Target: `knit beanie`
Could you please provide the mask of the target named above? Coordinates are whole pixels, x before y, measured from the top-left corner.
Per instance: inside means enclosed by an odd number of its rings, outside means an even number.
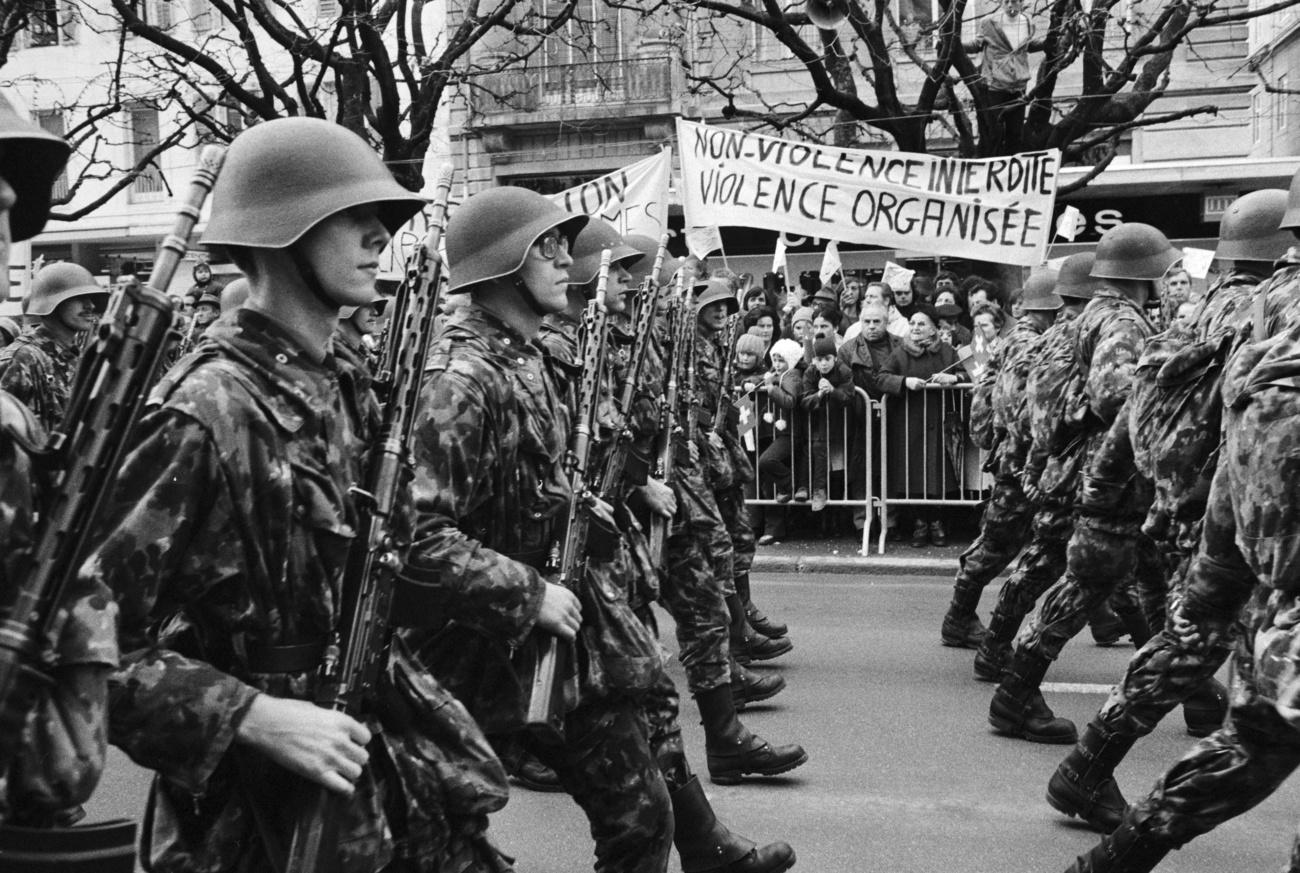
[[[761,359],[766,351],[766,345],[762,339],[758,336],[748,333],[737,338],[736,349],[737,353],[747,352],[753,354]]]
[[[835,341],[830,337],[819,337],[812,343],[813,357],[831,356],[835,356],[837,352]]]
[[[794,324],[800,321],[805,321],[811,324],[814,311],[813,307],[800,307],[794,311],[791,323]]]
[[[770,351],[771,356],[779,356],[791,367],[796,366],[803,357],[803,347],[797,341],[789,339],[782,339],[774,343]]]

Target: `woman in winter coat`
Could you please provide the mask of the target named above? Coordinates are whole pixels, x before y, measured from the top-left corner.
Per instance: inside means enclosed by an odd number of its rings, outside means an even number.
[[[958,488],[960,481],[946,455],[943,426],[946,392],[933,390],[934,386],[948,387],[960,380],[953,370],[959,366],[957,352],[938,334],[938,318],[932,307],[923,304],[911,315],[908,333],[882,368],[881,384],[887,394],[885,435],[889,495],[897,497],[940,499],[948,490]],[[912,545],[919,548],[929,542],[935,545],[946,545],[946,532],[935,511],[919,506],[914,514]]]

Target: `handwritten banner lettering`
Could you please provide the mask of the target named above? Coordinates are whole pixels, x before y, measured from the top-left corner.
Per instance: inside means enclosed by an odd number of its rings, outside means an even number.
[[[759,227],[837,240],[1031,267],[1043,263],[1051,229],[1060,151],[1052,150],[979,160],[826,146],[713,127],[677,119],[678,146],[681,158],[683,207],[687,226],[714,225]]]

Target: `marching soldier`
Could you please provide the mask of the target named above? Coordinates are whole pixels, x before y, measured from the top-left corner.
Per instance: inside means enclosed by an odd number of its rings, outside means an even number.
[[[1011,563],[1024,545],[1035,507],[1026,497],[1021,486],[1019,465],[1008,461],[1007,433],[1012,424],[1006,409],[1021,398],[1028,375],[1027,357],[1036,339],[1053,324],[1063,300],[1053,291],[1058,279],[1056,272],[1043,272],[1030,277],[1025,286],[1021,304],[1023,314],[1010,334],[999,345],[987,367],[995,380],[992,395],[994,442],[988,468],[995,471],[993,488],[983,514],[979,536],[960,557],[952,601],[941,628],[942,645],[977,649],[987,632],[975,612],[984,588]]]
[[[381,410],[372,388],[374,374],[369,350],[366,346],[366,337],[372,337],[382,328],[382,315],[388,298],[376,293],[367,304],[340,307],[338,327],[333,337],[332,350],[339,368],[340,389],[344,395],[346,406],[354,417],[354,430],[367,441],[374,436],[380,423]]]
[[[214,326],[156,388],[108,502],[106,534],[84,572],[115,590],[122,608],[123,666],[113,679],[112,740],[138,763],[160,773],[151,790],[143,852],[155,870],[245,871],[279,869],[305,795],[324,789],[339,795],[337,870],[349,871],[492,870],[498,858],[485,839],[486,815],[506,802],[505,774],[465,712],[396,643],[381,670],[375,710],[360,720],[312,701],[339,616],[346,560],[359,516],[351,494],[366,450],[346,413],[330,344],[341,308],[371,302],[379,255],[393,232],[424,205],[396,183],[368,144],[344,128],[318,119],[290,118],[265,122],[235,138],[217,183],[204,244],[223,246],[250,281],[247,304]],[[445,781],[445,750],[452,741],[478,755],[474,778]]]
[[[1028,372],[1021,411],[1003,410],[1002,419],[1015,426],[1008,433],[1013,447],[1008,456],[1009,463],[1022,466],[1022,486],[1028,500],[1035,504],[1030,540],[1008,582],[1004,584],[973,665],[976,680],[1000,683],[1011,653],[1011,643],[1039,596],[1059,578],[1066,564],[1065,550],[1072,527],[1071,512],[1081,445],[1078,440],[1058,439],[1056,432],[1061,408],[1070,395],[1068,380],[1074,359],[1075,321],[1101,282],[1089,276],[1095,258],[1090,252],[1068,256],[1059,272],[1055,292],[1064,303],[1053,326],[1042,334],[1027,353]]]
[[[47,669],[50,681],[43,685],[30,712],[20,713],[22,732],[12,758],[0,761],[0,853],[9,848],[31,851],[35,842],[25,828],[69,825],[82,818],[81,804],[89,798],[103,771],[107,742],[107,675],[117,665],[116,606],[105,586],[88,583],[71,592],[61,611]],[[5,99],[0,98],[0,275],[8,275],[8,242],[30,239],[42,230],[49,212],[51,187],[71,152],[65,141],[21,119]],[[38,480],[29,451],[43,445],[47,434],[29,410],[6,392],[0,390],[0,593],[8,598],[16,589],[22,554],[33,546]],[[133,828],[95,835],[93,844],[73,840],[74,831],[65,831],[67,846],[54,851],[48,870],[79,861],[77,851],[89,850],[107,873],[134,869]],[[32,360],[38,360],[38,345],[27,345]],[[12,706],[15,701],[0,701],[0,707]]]
[[[446,234],[451,292],[468,298],[444,323],[430,353],[422,389],[423,410],[415,433],[417,529],[409,560],[410,573],[428,588],[435,623],[419,637],[424,662],[468,708],[506,757],[529,753],[556,772],[562,786],[586,812],[595,842],[597,871],[663,871],[671,848],[673,828],[668,792],[651,750],[643,702],[648,674],[631,647],[655,646],[617,588],[594,591],[590,574],[577,594],[547,579],[544,571],[572,500],[584,499],[573,494],[563,465],[571,423],[548,356],[535,342],[545,316],[564,310],[568,296],[571,243],[588,219],[568,214],[537,192],[503,186],[473,195],[457,209]],[[574,641],[580,666],[578,700],[567,701],[561,725],[544,735],[527,730],[524,678],[510,658],[511,651],[539,632]],[[593,526],[613,527],[609,506],[596,499],[585,505]]]
[[[0,351],[0,388],[10,393],[31,409],[47,432],[54,430],[62,421],[81,354],[77,335],[93,329],[106,304],[108,294],[85,268],[73,263],[61,262],[43,267],[33,279],[30,293],[25,301],[27,318],[36,321],[11,344]]]
[[[1113,476],[1140,476],[1152,482],[1152,500],[1142,529],[1157,537],[1175,576],[1166,593],[1176,602],[1180,597],[1179,582],[1199,540],[1221,429],[1221,401],[1216,384],[1199,390],[1199,382],[1184,378],[1168,384],[1162,376],[1170,360],[1188,370],[1224,356],[1240,334],[1252,332],[1253,302],[1268,292],[1258,286],[1294,238],[1282,225],[1289,200],[1285,190],[1267,189],[1239,197],[1225,212],[1216,258],[1231,268],[1201,301],[1186,336],[1179,330],[1153,340],[1140,363],[1127,414],[1112,427],[1112,437],[1122,426],[1129,443]],[[1202,647],[1186,648],[1177,632],[1157,628],[1157,634],[1133,656],[1124,676],[1048,784],[1048,800],[1054,807],[1107,832],[1116,829],[1127,806],[1112,775],[1134,742],[1148,734],[1175,705],[1182,702],[1189,734],[1206,737],[1222,724],[1228,694],[1212,677],[1229,653],[1230,638],[1212,652]],[[1139,534],[1135,524],[1122,548],[1131,548]],[[1159,625],[1164,626],[1164,602],[1157,604]],[[1202,391],[1195,403],[1187,391]],[[1191,420],[1186,409],[1194,409],[1197,420]]]
[[[728,829],[717,817],[687,759],[679,723],[680,697],[661,660],[656,659],[651,685],[644,702],[649,725],[650,747],[667,785],[674,815],[674,840],[683,870],[692,873],[778,873],[794,865],[795,855],[789,844],[779,842],[761,847]],[[610,316],[628,316],[627,297],[633,276],[629,271],[654,254],[620,237],[611,225],[592,218],[579,234],[573,246],[568,307],[564,313],[545,319],[543,344],[565,362],[579,358],[577,320],[594,291],[603,250],[611,251],[611,267],[604,297]],[[623,540],[608,561],[593,562],[588,571],[607,573],[611,582],[628,593],[629,604],[652,636],[657,634],[649,604],[660,596],[656,569],[651,564],[645,537],[626,509],[631,499],[644,503],[649,511],[671,518],[677,507],[670,488],[646,475],[648,465],[628,459],[622,479],[611,495]],[[601,416],[601,441],[588,464],[590,476],[601,477],[617,438],[619,422],[611,404],[630,377],[632,337],[621,338],[611,326],[603,396],[609,399]],[[643,408],[640,422],[627,424],[632,433],[646,430],[657,417]],[[742,684],[748,671],[733,663],[733,675],[740,670]],[[775,691],[748,691],[771,696]],[[765,681],[753,675],[752,684]],[[649,241],[657,253],[658,243]]]
[[[1300,650],[1295,617],[1298,611],[1295,537],[1300,476],[1294,438],[1300,417],[1295,386],[1300,375],[1300,331],[1294,322],[1280,336],[1242,347],[1229,362],[1221,390],[1224,407],[1223,445],[1209,495],[1202,536],[1181,604],[1173,611],[1170,626],[1187,650],[1201,649],[1208,658],[1224,646],[1234,647],[1232,697],[1226,725],[1199,743],[1159,778],[1149,794],[1124,812],[1120,826],[1068,869],[1074,873],[1148,873],[1170,852],[1263,801],[1300,766],[1300,734],[1295,717],[1300,708]],[[1292,845],[1290,870],[1300,861],[1300,839]],[[1299,216],[1289,210],[1285,220],[1290,226]]]
[[[1077,424],[1076,439],[1086,445],[1085,457],[1093,457],[1131,390],[1134,368],[1152,331],[1143,309],[1163,274],[1182,256],[1155,227],[1138,223],[1126,223],[1107,231],[1099,242],[1091,276],[1105,281],[1079,317],[1075,331],[1076,371],[1084,386],[1085,404],[1066,413]],[[1135,572],[1160,575],[1162,570],[1155,556],[1135,567],[1117,559],[1112,567],[1101,564],[1120,515],[1128,514],[1142,496],[1128,492],[1119,513],[1096,517],[1085,512],[1075,512],[1075,531],[1069,543],[1066,573],[1048,593],[1031,626],[1022,633],[1011,663],[990,704],[989,722],[1000,733],[1037,742],[1074,744],[1078,736],[1070,721],[1053,717],[1038,689],[1048,669],[1067,641],[1087,623],[1089,613],[1112,593],[1116,583]],[[1079,575],[1080,561],[1090,561],[1088,577]]]

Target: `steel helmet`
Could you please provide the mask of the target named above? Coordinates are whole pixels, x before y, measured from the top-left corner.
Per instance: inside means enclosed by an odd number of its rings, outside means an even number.
[[[386,307],[388,299],[385,295],[376,289],[373,292],[371,298],[366,305],[371,305],[376,307],[376,315],[381,314]],[[345,320],[351,318],[361,307],[359,306],[344,306],[339,308],[339,320]]]
[[[52,314],[62,302],[78,297],[92,295],[96,297],[95,306],[102,311],[108,300],[109,292],[101,286],[86,268],[72,262],[59,262],[43,267],[33,278],[30,291],[25,301],[25,314],[33,316],[46,316]]]
[[[0,150],[0,175],[14,189],[16,200],[10,211],[11,236],[13,241],[22,241],[37,235],[46,223],[50,207],[51,188],[71,153],[71,146],[60,137],[43,129],[20,116],[7,99],[0,95],[0,142],[11,146]]]
[[[0,317],[0,339],[5,344],[11,343],[22,331],[20,324],[15,319],[8,317]]]
[[[739,303],[729,281],[724,279],[711,278],[696,283],[693,287],[696,295],[693,311],[697,314],[709,305],[720,300],[726,302],[729,315],[739,313]]]
[[[1028,278],[1023,287],[1020,302],[1020,308],[1024,311],[1056,311],[1064,305],[1064,301],[1054,290],[1058,284],[1059,276],[1057,272],[1049,270],[1035,273]]]
[[[572,243],[589,220],[587,216],[569,213],[546,197],[532,190],[513,186],[503,186],[482,191],[470,197],[450,216],[445,236],[449,275],[448,292],[462,291],[475,284],[512,275],[522,266],[531,247],[548,231],[556,229]]]
[[[1094,253],[1082,252],[1068,256],[1062,264],[1057,276],[1056,292],[1060,297],[1086,300],[1092,298],[1101,283],[1091,276],[1095,258]]]
[[[212,193],[212,214],[201,242],[205,245],[223,245],[278,249],[292,246],[310,229],[333,214],[364,204],[377,204],[380,222],[392,233],[423,208],[427,201],[398,184],[369,143],[350,130],[322,119],[295,117],[271,120],[252,127],[239,134],[232,142]]]
[[[1289,188],[1287,209],[1280,224],[1281,229],[1293,229],[1300,228],[1300,171],[1296,172],[1291,181]]]
[[[1172,245],[1162,232],[1149,224],[1137,222],[1126,222],[1111,228],[1099,239],[1091,275],[1095,278],[1141,280],[1157,280],[1163,277],[1169,268],[1183,257],[1183,253]]]
[[[621,264],[626,267],[645,257],[638,249],[626,244],[621,236],[613,226],[599,218],[592,218],[578,233],[572,244],[571,254],[573,263],[569,270],[570,276],[569,283],[573,285],[584,285],[596,278],[599,273],[603,250],[609,249],[611,253],[611,266]]]
[[[1225,211],[1221,220],[1219,243],[1215,251],[1215,258],[1236,260],[1272,262],[1284,255],[1296,239],[1291,232],[1281,227],[1283,216],[1287,213],[1288,193],[1281,189],[1262,189],[1242,196],[1233,201]]]
[[[250,286],[245,276],[238,276],[222,288],[220,295],[220,305],[221,313],[224,314],[240,307],[247,299],[250,293]]]
[[[623,237],[623,242],[641,253],[644,259],[625,263],[624,266],[631,272],[637,281],[643,280],[653,266],[658,252],[659,241],[646,235],[640,234],[630,234]],[[669,256],[665,253],[665,264],[670,260]]]

